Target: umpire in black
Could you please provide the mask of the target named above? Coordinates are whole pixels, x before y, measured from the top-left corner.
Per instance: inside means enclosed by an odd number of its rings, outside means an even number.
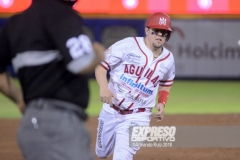
[[[76,0],[33,0],[32,5],[26,10],[20,14],[10,17],[0,34],[0,91],[15,102],[23,113],[23,117],[18,130],[18,143],[23,155],[26,160],[92,160],[93,158],[90,147],[90,139],[89,134],[84,125],[84,121],[87,117],[85,110],[88,104],[89,96],[88,82],[86,74],[91,72],[99,62],[104,59],[104,47],[100,44],[96,42],[92,44],[87,36],[83,34],[81,18],[72,8]],[[12,65],[21,83],[22,92],[16,87],[7,73],[7,66]]]

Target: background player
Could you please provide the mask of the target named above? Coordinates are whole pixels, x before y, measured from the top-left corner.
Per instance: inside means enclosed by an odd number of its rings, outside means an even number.
[[[33,0],[31,6],[22,13],[14,16],[10,18],[0,34],[0,91],[15,102],[23,112],[26,102],[26,108],[18,132],[18,143],[25,159],[30,160],[92,160],[93,158],[90,148],[89,134],[86,129],[83,122],[87,117],[85,110],[88,104],[89,93],[87,77],[85,74],[91,72],[100,61],[104,60],[104,48],[98,43],[91,43],[88,37],[82,33],[82,18],[72,9],[72,6],[77,0]],[[14,69],[18,76],[23,90],[24,102],[21,91],[12,83],[7,73],[7,65],[13,64]],[[97,52],[94,54],[93,48]]]
[[[99,118],[98,131],[96,143],[96,154],[101,158],[106,158],[113,152],[113,160],[131,160],[136,152],[139,148],[129,148],[129,133],[128,128],[135,125],[146,126],[150,124],[151,111],[155,104],[156,95],[158,94],[158,101],[156,108],[158,111],[155,116],[159,122],[163,119],[164,110],[175,75],[175,66],[173,54],[164,47],[163,46],[165,42],[169,40],[172,31],[171,28],[171,21],[168,15],[159,12],[153,14],[147,19],[145,29],[146,37],[131,37],[118,41],[105,51],[105,60],[96,68],[95,73],[97,81],[100,87],[100,100],[104,103]],[[106,73],[110,68],[110,79],[108,84]]]

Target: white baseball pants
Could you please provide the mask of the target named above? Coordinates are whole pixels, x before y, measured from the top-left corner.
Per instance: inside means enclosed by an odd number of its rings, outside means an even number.
[[[131,160],[133,159],[133,155],[137,153],[135,152],[141,148],[130,148],[129,145],[129,126],[149,126],[151,117],[151,111],[149,108],[148,110],[144,112],[128,114],[124,115],[119,114],[118,112],[109,106],[109,104],[103,104],[103,107],[99,116],[98,121],[98,131],[96,141],[96,153],[99,158],[106,158],[112,154],[113,152],[113,160]]]

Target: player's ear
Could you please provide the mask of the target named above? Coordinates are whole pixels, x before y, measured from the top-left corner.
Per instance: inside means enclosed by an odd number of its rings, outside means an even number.
[[[148,34],[148,30],[151,29],[149,27],[145,27],[145,34],[147,35]]]

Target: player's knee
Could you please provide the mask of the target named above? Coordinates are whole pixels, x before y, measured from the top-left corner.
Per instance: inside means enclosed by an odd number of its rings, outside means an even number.
[[[109,157],[113,152],[113,148],[115,148],[111,145],[108,145],[108,147],[104,147],[103,144],[99,143],[97,143],[95,149],[96,154],[99,158],[103,159]]]
[[[108,156],[105,151],[100,150],[96,148],[96,154],[99,158],[104,159],[108,157]]]
[[[96,145],[95,151],[97,156],[102,159],[104,159],[108,157],[109,157],[112,152],[112,149],[110,148],[106,148],[101,146],[101,147]]]
[[[129,152],[125,152],[125,153],[116,154],[116,152],[114,156],[113,155],[113,160],[123,160],[121,159],[128,160],[132,160],[133,159],[133,155],[135,155]]]
[[[134,155],[136,152],[137,151],[130,149],[132,150],[129,150],[124,148],[120,148],[116,150],[115,151],[113,156],[113,160],[123,160],[121,159],[128,160],[132,160]]]

